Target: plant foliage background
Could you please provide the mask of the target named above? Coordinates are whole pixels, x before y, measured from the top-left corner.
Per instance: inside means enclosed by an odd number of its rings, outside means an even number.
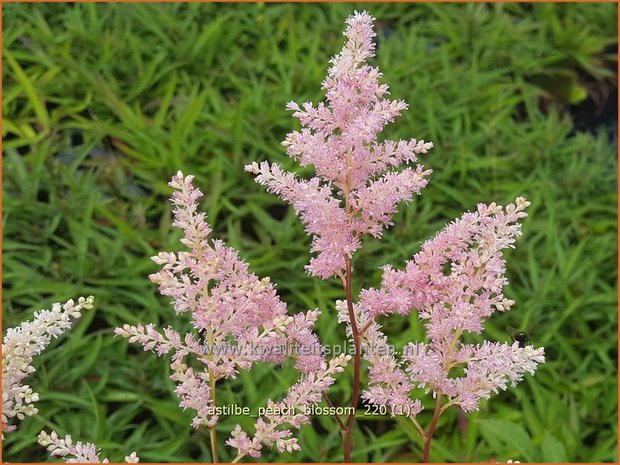
[[[377,284],[381,264],[400,265],[448,221],[482,201],[505,203],[524,193],[532,203],[522,239],[508,257],[509,297],[517,301],[514,311],[493,317],[486,326],[486,338],[506,341],[505,325],[532,329],[532,343],[546,346],[547,363],[517,388],[493,398],[476,413],[463,418],[453,411],[441,417],[431,458],[435,461],[617,461],[617,165],[616,4],[3,4],[3,325],[10,328],[55,301],[94,293],[97,309],[87,312],[74,330],[38,358],[31,383],[41,394],[40,415],[28,419],[2,444],[5,461],[49,461],[35,437],[42,427],[98,444],[114,462],[135,449],[145,462],[210,461],[207,432],[190,429],[190,413],[179,410],[166,362],[113,336],[112,328],[123,323],[154,322],[188,328],[146,276],[156,268],[149,259],[157,250],[177,248],[178,233],[171,228],[168,180],[178,169],[195,174],[207,200],[202,204],[217,235],[236,247],[258,275],[270,275],[292,309],[322,308],[319,331],[327,344],[344,340],[343,328],[336,326],[333,301],[343,297],[337,281],[322,282],[304,275],[309,243],[294,213],[256,184],[242,168],[248,161],[267,159],[291,166],[279,143],[295,123],[284,107],[289,99],[318,101],[329,58],[341,48],[343,21],[354,9],[366,9],[378,19],[378,62],[394,96],[408,101],[411,109],[387,130],[388,136],[430,138],[437,147],[421,161],[434,170],[429,187],[411,204],[403,207],[382,241],[368,240],[356,261],[357,287]],[[361,417],[355,438],[357,461],[420,461],[420,442],[411,424],[378,416]],[[277,371],[261,366],[219,389],[218,402],[256,407],[271,397],[280,398],[296,376],[290,366]],[[322,417],[301,431],[302,454],[264,457],[273,461],[340,461],[340,433],[330,417]],[[397,346],[424,335],[415,316],[385,320],[387,332]],[[254,419],[233,417],[220,423],[220,443],[238,421],[248,427]],[[338,401],[350,398],[344,378],[331,391]],[[232,458],[221,446],[222,459]]]

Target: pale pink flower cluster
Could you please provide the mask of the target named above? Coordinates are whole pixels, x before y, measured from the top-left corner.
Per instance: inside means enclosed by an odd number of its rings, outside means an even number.
[[[218,381],[236,376],[240,369],[249,370],[255,362],[281,363],[292,355],[296,361],[295,367],[302,373],[302,377],[283,402],[300,407],[315,400],[333,381],[331,375],[341,370],[345,360],[337,359],[325,363],[322,347],[312,328],[319,315],[317,309],[288,316],[286,304],[280,300],[269,278],[260,279],[250,272],[235,250],[224,245],[220,240],[207,238],[211,231],[204,213],[198,211],[198,200],[203,194],[192,185],[192,176],[185,177],[180,171],[169,184],[175,189],[172,198],[174,209],[174,225],[183,230],[182,242],[189,250],[175,253],[163,252],[152,259],[163,269],[149,278],[159,285],[160,294],[172,297],[176,313],[190,312],[199,337],[191,333],[182,336],[169,326],[160,332],[151,324],[116,328],[116,334],[143,345],[145,349],[164,355],[172,352],[172,378],[177,384],[176,393],[181,399],[180,406],[197,411],[192,426],[214,428],[218,419],[215,408],[213,388]],[[274,446],[280,451],[298,449],[297,443],[285,423],[297,428],[309,419],[293,416],[267,419],[268,426],[263,420],[259,420],[251,449],[244,445],[247,435],[239,430],[234,432],[229,444],[240,449],[240,453],[257,456],[262,445]],[[191,356],[193,364],[187,360]]]
[[[50,435],[43,430],[38,437],[38,443],[47,449],[52,456],[63,457],[66,463],[109,463],[108,459],[101,460],[99,457],[100,451],[94,444],[78,442],[74,444],[71,436],[67,435],[63,438],[58,437],[57,433],[53,430]],[[139,463],[139,458],[134,451],[130,455],[125,457],[125,463]]]
[[[370,404],[386,407],[388,413],[392,416],[402,415],[411,416],[417,415],[423,409],[420,400],[412,400],[411,395],[414,385],[406,374],[401,368],[402,362],[398,360],[393,348],[388,342],[387,336],[382,333],[380,325],[372,319],[370,315],[359,305],[354,305],[357,326],[364,329],[362,336],[362,355],[369,365],[368,379],[369,385],[367,389],[363,391],[362,398]],[[337,300],[336,305],[339,323],[346,323],[347,334],[352,340],[352,335],[346,302]]]
[[[431,172],[418,165],[399,171],[391,169],[405,163],[416,162],[418,154],[424,154],[433,147],[432,143],[414,139],[409,140],[377,142],[377,136],[387,124],[391,123],[408,106],[404,101],[387,99],[388,86],[379,83],[380,71],[366,63],[367,59],[374,56],[372,17],[364,12],[354,14],[347,20],[346,43],[342,51],[332,58],[328,76],[323,83],[327,101],[316,106],[306,101],[300,106],[292,101],[287,106],[302,123],[302,130],[290,132],[283,143],[291,157],[298,160],[302,166],[313,165],[317,176],[309,180],[299,179],[293,174],[282,170],[278,165],[265,162],[248,164],[245,169],[257,175],[255,180],[293,206],[305,227],[307,233],[313,237],[311,251],[316,253],[306,268],[310,274],[324,279],[344,273],[346,258],[350,258],[359,247],[362,236],[367,233],[380,238],[383,228],[390,226],[398,203],[409,200],[424,187]]]
[[[311,406],[320,403],[322,399],[322,395],[335,381],[333,375],[342,372],[351,358],[347,355],[340,355],[323,364],[318,371],[307,375],[290,388],[286,397],[280,402],[269,401],[267,407],[268,413],[258,419],[254,426],[256,433],[252,439],[237,425],[227,444],[234,447],[238,450],[237,460],[246,455],[256,458],[261,455],[262,445],[273,446],[280,452],[293,452],[301,449],[296,438],[292,437],[292,433],[289,428],[279,429],[284,425],[289,425],[296,429],[309,422],[310,418],[307,411]]]
[[[14,431],[17,425],[11,424],[11,419],[21,420],[38,412],[37,408],[33,405],[39,398],[38,394],[28,385],[22,384],[25,378],[34,373],[35,369],[32,365],[33,357],[39,354],[48,346],[52,339],[58,337],[71,328],[73,321],[81,316],[82,310],[93,308],[94,297],[90,295],[87,299],[81,296],[76,304],[72,299],[63,304],[54,303],[51,310],[41,310],[36,312],[32,321],[26,321],[14,328],[9,328],[3,340],[2,347],[2,428],[3,432]]]
[[[467,412],[477,409],[480,398],[489,398],[490,394],[520,381],[526,372],[533,374],[538,363],[544,363],[544,349],[505,343],[464,344],[459,339],[464,332],[481,333],[484,319],[496,311],[508,311],[514,302],[504,297],[503,288],[508,282],[505,276],[505,262],[501,250],[513,246],[515,240],[521,233],[520,220],[527,216],[525,210],[529,203],[519,196],[514,204],[509,204],[505,209],[495,204],[478,206],[477,212],[466,213],[458,220],[448,225],[434,238],[426,242],[404,269],[397,271],[389,266],[385,266],[381,288],[361,291],[360,305],[368,315],[376,316],[393,313],[408,314],[415,309],[426,327],[429,343],[409,343],[403,351],[404,371],[398,371],[399,376],[407,375],[407,381],[410,385],[446,395],[450,404],[458,405]],[[376,366],[371,366],[369,376],[371,387],[364,395],[369,401],[377,403],[378,395],[372,395],[374,384],[385,385],[385,381],[378,375]],[[450,371],[464,365],[464,377],[451,376]]]

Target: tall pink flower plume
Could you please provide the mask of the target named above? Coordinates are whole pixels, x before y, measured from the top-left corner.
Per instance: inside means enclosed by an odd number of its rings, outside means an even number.
[[[172,198],[174,209],[174,225],[183,230],[182,242],[189,250],[177,252],[161,252],[152,259],[163,268],[149,278],[159,285],[160,294],[171,297],[176,313],[190,312],[197,334],[189,333],[182,335],[169,326],[160,331],[152,324],[131,326],[127,325],[116,329],[115,333],[141,345],[161,356],[172,353],[172,380],[177,383],[176,393],[180,399],[180,407],[196,411],[192,425],[196,428],[203,426],[213,429],[217,423],[214,387],[218,381],[236,376],[239,370],[248,370],[257,362],[281,363],[293,356],[296,362],[295,367],[302,373],[298,384],[291,389],[285,402],[297,405],[315,402],[333,381],[331,375],[339,371],[344,361],[336,358],[327,363],[323,357],[324,349],[312,328],[319,315],[318,309],[289,316],[285,303],[280,300],[269,278],[260,279],[248,270],[248,265],[240,259],[236,251],[217,239],[208,239],[211,231],[204,213],[198,211],[198,200],[203,194],[192,185],[193,177],[178,172],[169,185],[175,189]],[[291,450],[296,442],[286,424],[298,428],[307,418],[284,417],[270,420],[270,424],[279,426],[262,431],[258,422],[253,449],[246,451],[250,455],[258,453],[263,444],[282,450]],[[230,441],[230,445],[242,446],[245,433],[237,432]]]
[[[374,56],[374,43],[373,18],[364,12],[349,16],[344,34],[347,39],[342,51],[331,60],[332,65],[323,84],[327,102],[314,106],[308,102],[299,105],[291,101],[287,106],[301,122],[302,130],[289,133],[283,143],[291,157],[299,161],[302,166],[313,165],[317,176],[306,181],[284,171],[278,165],[265,162],[247,165],[246,170],[256,174],[256,181],[292,205],[305,227],[307,233],[313,237],[311,251],[316,254],[306,268],[310,274],[324,279],[343,273],[346,258],[350,258],[359,247],[361,237],[367,233],[380,238],[383,229],[392,225],[391,219],[400,201],[408,201],[426,185],[430,170],[424,170],[421,165],[399,171],[390,169],[405,163],[416,163],[417,155],[426,153],[434,144],[420,140],[378,142],[377,137],[384,127],[393,121],[408,106],[404,101],[387,99],[388,85],[378,83],[382,75],[378,69],[367,64],[366,60]]]

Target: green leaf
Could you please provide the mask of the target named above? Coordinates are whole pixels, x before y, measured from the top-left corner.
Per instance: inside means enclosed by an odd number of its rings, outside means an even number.
[[[535,448],[531,439],[528,433],[522,426],[506,420],[478,420],[483,435],[488,442],[496,445],[496,450],[502,450],[497,446],[501,444],[506,451],[506,455],[517,454],[513,459],[525,462],[533,462],[536,455]]]
[[[569,462],[566,450],[564,446],[561,442],[548,432],[546,432],[542,443],[540,447],[542,455],[542,460],[545,462],[561,463],[565,462]]]
[[[16,79],[20,83],[30,102],[40,124],[42,125],[45,132],[49,131],[50,122],[50,118],[44,103],[40,96],[38,94],[31,80],[10,52],[6,48],[3,52],[11,68],[15,74]]]

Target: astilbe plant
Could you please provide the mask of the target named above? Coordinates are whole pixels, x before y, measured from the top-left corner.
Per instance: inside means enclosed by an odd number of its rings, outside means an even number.
[[[79,298],[77,303],[71,299],[64,303],[53,303],[51,310],[41,310],[36,312],[32,321],[26,321],[14,328],[9,328],[3,340],[2,347],[2,428],[3,434],[15,430],[14,420],[22,420],[29,416],[35,415],[38,411],[34,404],[39,398],[38,394],[28,385],[23,383],[26,378],[36,371],[32,365],[33,357],[39,354],[49,345],[51,341],[70,329],[74,320],[80,318],[82,310],[93,308],[94,296]]]
[[[291,355],[302,377],[281,403],[268,402],[270,406],[286,407],[290,414],[273,415],[257,420],[253,439],[237,425],[227,443],[237,449],[236,462],[246,455],[259,458],[263,445],[273,447],[280,452],[299,450],[299,445],[291,430],[309,421],[304,413],[307,407],[319,401],[322,394],[334,381],[333,375],[342,371],[350,357],[341,356],[325,361],[323,354],[324,350],[312,328],[320,312],[316,310],[289,315],[285,304],[278,296],[269,278],[260,279],[248,271],[248,265],[239,258],[237,252],[216,239],[209,239],[210,229],[204,213],[198,211],[198,200],[203,194],[192,185],[192,176],[185,177],[180,171],[169,184],[175,189],[172,199],[174,207],[174,225],[183,231],[182,244],[189,249],[175,253],[163,252],[152,259],[163,268],[149,278],[159,285],[161,295],[171,296],[176,313],[190,312],[195,332],[182,335],[170,327],[158,332],[153,325],[124,326],[116,329],[116,333],[160,355],[172,354],[172,379],[177,384],[176,393],[181,399],[180,406],[197,412],[192,422],[195,428],[204,426],[209,429],[214,463],[218,460],[216,433],[216,384],[225,379],[235,377],[239,370],[249,370],[255,362],[283,363]]]
[[[431,171],[416,163],[418,155],[426,153],[434,144],[422,140],[378,141],[379,132],[408,107],[404,101],[387,99],[388,86],[379,83],[380,71],[365,61],[375,55],[373,17],[364,12],[356,13],[347,19],[345,47],[334,57],[323,85],[327,102],[316,105],[289,103],[288,107],[301,122],[302,130],[290,132],[283,143],[289,154],[303,166],[313,166],[317,175],[308,181],[267,162],[247,164],[246,170],[255,174],[258,182],[293,206],[312,240],[311,252],[315,253],[307,267],[308,274],[324,279],[337,276],[343,284],[345,300],[336,303],[339,321],[345,324],[354,349],[353,380],[351,407],[357,408],[359,400],[363,358],[368,364],[369,387],[361,395],[367,402],[387,407],[392,415],[405,415],[411,418],[424,441],[423,460],[428,462],[432,437],[440,414],[451,405],[459,405],[466,413],[477,409],[480,399],[520,381],[526,372],[533,373],[538,363],[544,362],[544,349],[488,341],[478,345],[461,343],[460,337],[466,332],[481,333],[483,320],[494,312],[508,310],[514,302],[503,297],[502,288],[507,284],[502,250],[513,245],[529,202],[520,197],[505,209],[495,204],[479,205],[476,212],[465,214],[424,245],[401,272],[385,266],[381,288],[362,290],[358,303],[353,302],[353,255],[360,248],[362,236],[369,234],[379,239],[384,228],[390,227],[398,203],[409,200],[426,186]],[[426,326],[428,342],[409,343],[401,355],[392,352],[376,318],[395,313],[406,315],[415,310]],[[412,398],[412,390],[420,387],[433,394],[436,405],[431,423],[425,431],[415,419],[422,408],[420,400]],[[344,460],[350,462],[355,412],[343,421],[336,417],[344,438]],[[464,368],[464,376],[454,376],[453,369]],[[414,167],[397,168],[412,162]]]

